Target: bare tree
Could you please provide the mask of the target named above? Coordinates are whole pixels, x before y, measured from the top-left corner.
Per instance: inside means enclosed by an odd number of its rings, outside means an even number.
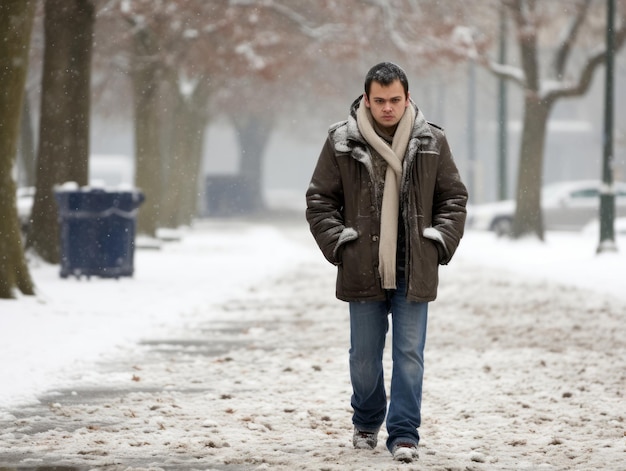
[[[5,35],[0,44],[0,114],[4,123],[0,127],[0,199],[3,203],[0,207],[0,268],[0,298],[12,298],[16,288],[24,294],[30,295],[34,294],[33,284],[24,258],[16,205],[16,187],[12,177],[12,171],[15,160],[21,111],[28,65],[28,52],[34,13],[35,2],[24,0],[7,0],[0,3],[0,30]]]
[[[199,184],[200,166],[202,155],[202,147],[208,119],[208,103],[210,83],[206,80],[190,79],[178,74],[172,81],[172,91],[173,111],[170,123],[170,142],[167,148],[169,156],[166,167],[166,177],[164,187],[164,197],[159,220],[163,227],[176,228],[185,225],[190,225],[197,214],[197,189]]]
[[[102,16],[124,18],[129,27],[126,36],[107,35],[116,38],[119,47],[125,47],[122,42],[134,37],[135,54],[122,61],[135,82],[136,157],[137,184],[146,194],[147,200],[139,214],[139,231],[152,235],[158,224],[175,225],[190,219],[191,215],[180,207],[183,201],[196,201],[204,128],[198,125],[208,122],[214,115],[229,116],[236,131],[239,146],[240,178],[246,185],[248,197],[243,205],[251,210],[263,209],[262,181],[265,150],[274,127],[297,112],[308,107],[310,115],[319,114],[318,96],[304,93],[311,90],[311,79],[316,80],[318,89],[325,89],[327,96],[340,95],[345,99],[345,74],[350,74],[355,64],[369,63],[376,56],[405,55],[411,64],[443,57],[440,52],[427,47],[420,51],[396,47],[380,20],[382,16],[393,13],[385,2],[362,0],[323,0],[313,3],[308,0],[217,0],[207,1],[173,0],[166,2],[109,0],[102,11]],[[408,2],[414,19],[419,20],[412,28],[433,34],[440,29],[428,26],[434,15],[441,15],[443,8],[414,8]],[[452,27],[448,21],[443,29],[447,31]],[[197,155],[188,156],[192,148]],[[352,13],[359,10],[358,19]]]
[[[134,105],[135,163],[136,174],[135,178],[136,184],[146,195],[146,200],[138,216],[137,223],[137,232],[149,235],[155,235],[158,224],[162,185],[162,172],[160,136],[160,115],[161,111],[160,102],[160,76],[164,73],[160,63],[155,59],[158,55],[159,43],[156,32],[140,24],[133,24],[133,40],[132,73]]]
[[[587,92],[591,84],[594,72],[605,62],[606,48],[602,41],[604,37],[595,26],[599,21],[602,4],[588,0],[572,0],[565,2],[539,2],[531,0],[502,0],[502,4],[508,9],[515,26],[515,38],[519,49],[520,67],[497,63],[483,57],[483,63],[497,76],[502,77],[516,84],[523,90],[524,104],[523,126],[519,160],[516,199],[516,209],[511,236],[518,238],[527,234],[535,234],[540,240],[544,239],[544,229],[540,204],[545,140],[548,119],[555,104],[560,99],[581,96]],[[541,33],[555,34],[553,28],[555,24],[561,25],[561,35],[549,38],[550,42],[555,41],[557,46],[552,48],[547,68],[542,68],[542,56],[549,48],[540,42]],[[616,49],[622,48],[626,36],[626,3],[622,1],[619,25],[616,31]],[[586,50],[584,57],[578,64],[573,60],[574,52]],[[585,48],[585,41],[590,42],[597,37],[595,46]]]
[[[185,0],[158,2],[139,0],[132,3],[113,0],[106,4],[101,16],[110,20],[123,19],[129,29],[115,44],[122,49],[130,43],[130,54],[125,64],[133,82],[136,178],[135,183],[147,197],[138,218],[138,232],[153,236],[160,225],[171,226],[189,223],[194,214],[204,133],[206,128],[208,95],[214,80],[210,79],[210,71],[218,67],[210,54],[204,56],[210,36],[216,36],[237,19],[230,18],[220,23],[221,11],[229,6],[227,1],[198,2]]]
[[[44,15],[45,45],[42,83],[41,112],[39,130],[39,144],[37,157],[36,192],[32,212],[32,222],[27,242],[44,260],[57,264],[60,260],[59,228],[54,193],[54,186],[70,181],[84,186],[88,182],[91,56],[93,39],[94,7],[92,0],[46,0]]]

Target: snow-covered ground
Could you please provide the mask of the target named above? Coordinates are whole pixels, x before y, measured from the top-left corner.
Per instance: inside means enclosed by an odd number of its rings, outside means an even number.
[[[199,311],[203,317],[207,305],[222,303],[258,280],[278,275],[303,255],[302,250],[270,225],[230,221],[199,223],[197,228],[179,231],[165,235],[181,240],[161,243],[161,250],[154,250],[153,244],[145,244],[147,248],[138,248],[134,255],[135,276],[110,279],[91,277],[61,279],[58,266],[35,261],[31,263],[31,275],[36,285],[37,297],[22,296],[17,300],[0,300],[0,355],[2,359],[3,379],[0,383],[0,407],[33,400],[38,393],[61,380],[67,372],[98,359],[102,353],[109,351],[117,345],[135,342],[170,326],[179,325],[181,317]]]
[[[271,223],[224,220],[201,221],[158,250],[136,249],[134,277],[118,279],[60,279],[57,266],[30,262],[38,296],[0,301],[0,465],[66,464],[92,469],[304,469],[555,470],[623,470],[626,459],[626,236],[617,237],[618,253],[595,254],[599,238],[593,230],[582,233],[548,233],[546,242],[501,240],[489,233],[468,231],[452,264],[441,269],[440,297],[431,307],[419,462],[415,466],[394,464],[381,442],[375,452],[359,453],[351,448],[346,305],[334,299],[334,268],[324,261],[301,218]]]

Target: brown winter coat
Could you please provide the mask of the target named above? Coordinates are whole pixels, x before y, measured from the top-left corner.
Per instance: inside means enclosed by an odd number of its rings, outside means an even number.
[[[326,259],[338,267],[336,294],[339,299],[346,301],[372,301],[385,299],[378,271],[378,245],[380,230],[380,213],[373,173],[371,150],[358,130],[355,111],[359,103],[355,100],[348,120],[332,126],[319,158],[306,194],[307,207],[306,215],[312,233]],[[467,190],[462,182],[443,131],[426,121],[422,113],[416,108],[416,119],[403,163],[400,202],[406,233],[406,256],[407,300],[422,302],[436,299],[438,282],[438,265],[449,263],[463,234],[466,215]]]

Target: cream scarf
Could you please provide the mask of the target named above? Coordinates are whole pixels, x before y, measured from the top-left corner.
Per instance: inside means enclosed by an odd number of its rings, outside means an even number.
[[[412,103],[410,103],[398,124],[393,138],[391,146],[376,133],[373,126],[374,121],[370,111],[366,106],[362,97],[357,110],[357,124],[360,132],[368,143],[387,163],[382,204],[379,250],[379,272],[381,277],[383,289],[396,289],[396,252],[397,248],[400,187],[402,172],[402,163],[408,144],[415,119],[415,110]]]

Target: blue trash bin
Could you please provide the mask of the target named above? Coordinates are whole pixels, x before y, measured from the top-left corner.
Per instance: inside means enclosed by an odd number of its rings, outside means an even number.
[[[134,269],[134,255],[136,216],[139,207],[145,198],[140,191],[111,191],[100,189],[85,189],[69,190],[61,188],[54,192],[59,212],[61,265],[60,276],[65,278],[71,275],[79,278],[83,275],[117,278],[123,276],[132,276]]]

